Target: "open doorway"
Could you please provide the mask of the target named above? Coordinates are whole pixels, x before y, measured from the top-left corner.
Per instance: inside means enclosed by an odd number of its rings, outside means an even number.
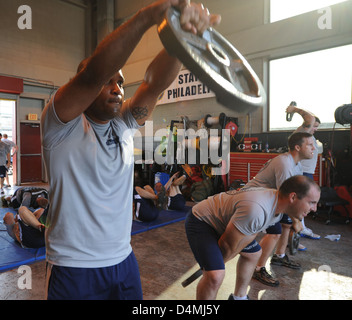
[[[6,99],[0,99],[0,132],[2,135],[7,134],[9,140],[10,140],[17,144],[16,129],[16,100]],[[9,183],[12,187],[16,182],[17,155],[11,157],[12,165],[8,171]],[[5,184],[7,184],[7,180],[5,178]]]

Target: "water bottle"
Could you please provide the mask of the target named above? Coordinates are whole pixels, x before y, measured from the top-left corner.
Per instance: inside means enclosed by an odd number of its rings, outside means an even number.
[[[267,141],[265,144],[265,152],[267,152],[268,154],[269,150],[269,145]]]

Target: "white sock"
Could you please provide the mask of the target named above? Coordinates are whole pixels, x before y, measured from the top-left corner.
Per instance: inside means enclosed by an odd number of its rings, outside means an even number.
[[[242,297],[236,296],[233,294],[233,298],[236,300],[248,300],[248,299],[247,295]]]

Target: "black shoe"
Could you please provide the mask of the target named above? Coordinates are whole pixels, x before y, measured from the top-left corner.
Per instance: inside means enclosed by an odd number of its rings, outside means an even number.
[[[2,207],[8,207],[8,203],[6,199],[6,196],[4,195],[2,196],[1,197]]]
[[[279,286],[279,281],[277,280],[271,275],[267,272],[265,267],[261,267],[259,271],[254,271],[253,276],[253,278],[257,280],[266,285],[270,286],[275,287]]]
[[[275,254],[274,254],[271,260],[271,264],[274,265],[283,266],[294,269],[300,269],[301,267],[301,265],[300,264],[289,259],[287,255],[285,254],[286,255],[282,258],[279,257]]]

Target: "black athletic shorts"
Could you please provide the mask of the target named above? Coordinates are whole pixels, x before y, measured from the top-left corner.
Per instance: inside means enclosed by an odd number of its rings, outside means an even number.
[[[44,231],[39,231],[39,230],[27,225],[22,221],[18,220],[20,227],[20,236],[23,246],[27,247],[28,248],[39,248],[45,246],[45,242]]]
[[[0,166],[0,178],[5,178],[6,176],[7,168],[4,166]]]

